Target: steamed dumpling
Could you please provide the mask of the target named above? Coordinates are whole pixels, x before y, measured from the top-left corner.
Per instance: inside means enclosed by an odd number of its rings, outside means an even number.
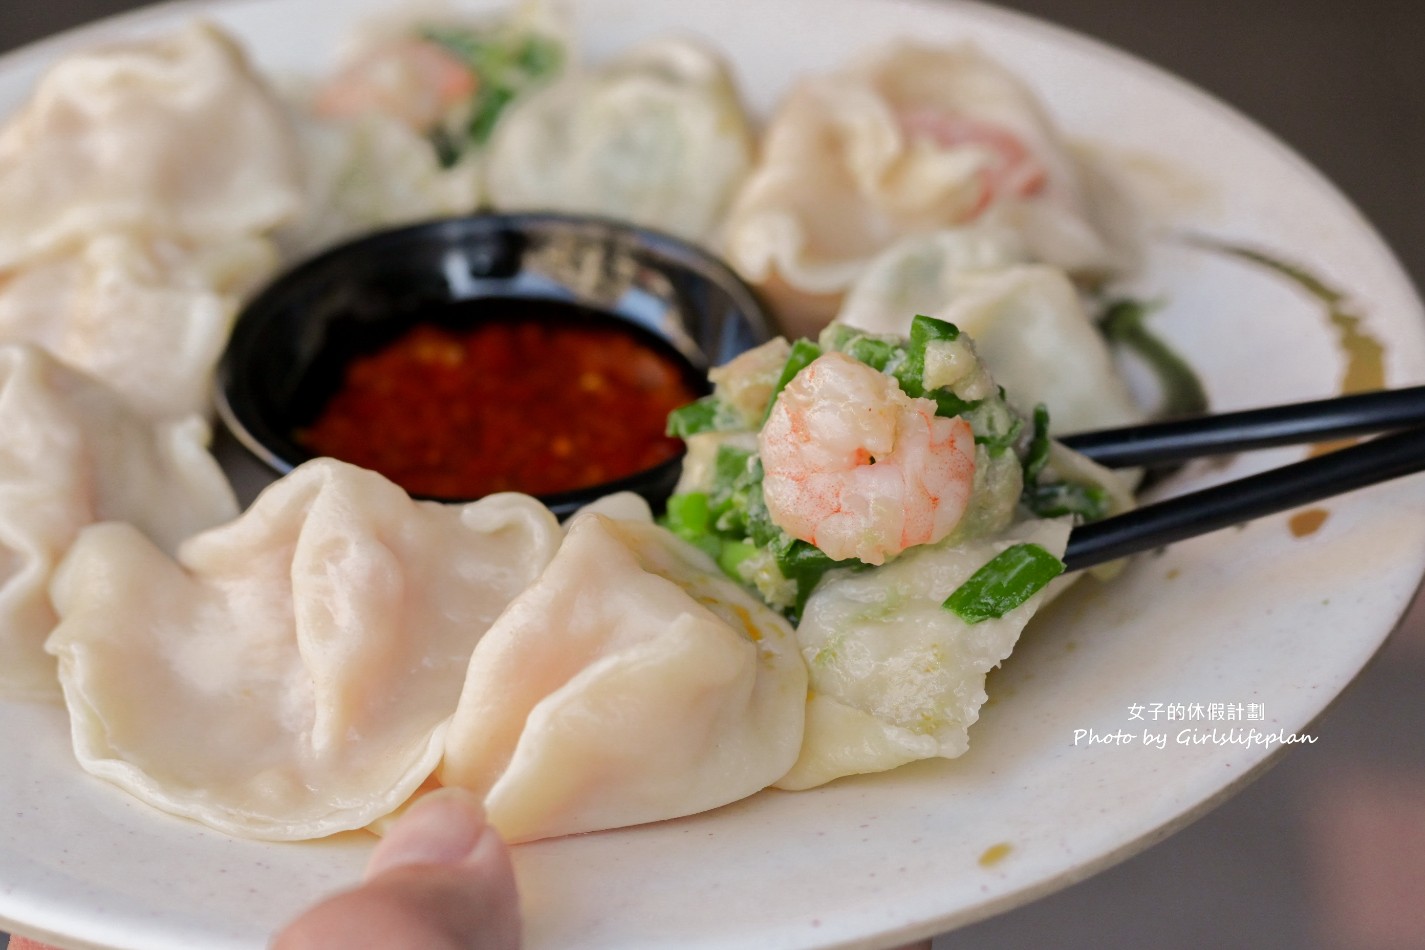
[[[523,3],[507,14],[491,17],[420,16],[412,20],[408,12],[364,22],[352,37],[337,69],[295,107],[307,183],[305,213],[279,235],[284,248],[294,254],[306,253],[364,232],[438,217],[471,213],[484,201],[485,150],[491,133],[509,112],[561,71],[568,55],[563,18],[545,3]]]
[[[157,419],[207,410],[211,378],[241,296],[276,268],[276,254],[264,236],[299,210],[302,194],[293,130],[282,110],[230,37],[201,22],[176,33],[82,52],[64,59],[43,78],[29,101],[0,132],[0,341],[39,343],[63,360],[106,381],[142,413]]]
[[[965,274],[999,270],[1031,260],[1021,235],[1009,228],[981,224],[943,229],[902,237],[871,258],[849,289],[836,320],[872,332],[907,336],[914,313],[934,314],[929,307],[943,307],[956,292],[956,282]]]
[[[801,743],[807,676],[791,628],[782,618],[724,576],[706,555],[652,523],[591,513],[577,516],[561,549],[542,577],[511,605],[474,652],[461,700],[450,729],[440,780],[483,794],[490,820],[508,840],[519,841],[630,825],[697,813],[745,797],[771,784],[791,767]]]
[[[285,253],[294,257],[310,254],[363,233],[433,218],[472,213],[481,202],[483,191],[482,167],[472,159],[444,168],[428,138],[399,121],[379,113],[336,122],[313,117],[301,119],[299,134],[306,177],[307,199],[303,215],[277,234]]]
[[[1018,263],[1007,245],[977,230],[957,230],[905,238],[874,259],[853,286],[836,320],[877,334],[907,335],[913,314],[924,314],[948,321],[970,335],[997,383],[1003,385],[1012,404],[1027,416],[1041,402],[1049,408],[1055,432],[1065,433],[1139,423],[1146,417],[1115,365],[1103,335],[1094,327],[1070,278],[1059,268]]]
[[[264,233],[288,218],[301,207],[300,172],[291,128],[282,110],[232,40],[213,27],[198,23],[173,35],[119,44],[76,54],[61,61],[42,80],[28,103],[0,133],[0,271],[104,232],[129,231],[190,243],[229,240]]]
[[[688,40],[663,40],[645,44],[591,73],[572,72],[519,106],[503,119],[492,141],[488,162],[489,199],[498,210],[551,210],[602,215],[665,231],[693,241],[708,240],[752,160],[752,135],[728,69],[712,52]]]
[[[243,296],[277,267],[276,253],[268,240],[251,237],[193,247],[159,239],[143,239],[125,232],[96,236],[71,251],[36,260],[7,277],[0,273],[0,340],[40,344],[63,361],[105,381],[141,413],[154,419],[208,412],[214,368],[221,355]]]
[[[539,574],[559,543],[560,527],[548,510],[527,495],[498,494],[462,507],[415,501],[376,473],[331,460],[315,460],[274,483],[241,518],[187,540],[174,561],[126,524],[93,525],[80,536],[56,577],[51,594],[62,620],[46,646],[57,656],[79,764],[157,807],[236,835],[275,840],[310,838],[364,826],[400,805],[434,770],[474,646],[506,604]]]
[[[809,599],[796,633],[809,669],[811,696],[808,703],[805,740],[795,766],[776,785],[786,789],[807,789],[845,775],[883,771],[924,758],[961,756],[969,747],[968,731],[986,698],[985,675],[1009,656],[1022,630],[1052,590],[1042,590],[1000,618],[969,624],[943,607],[944,600],[986,562],[1013,543],[1032,542],[1061,557],[1071,528],[1066,520],[1025,521],[999,536],[957,545],[917,547],[876,570],[828,574]]]
[[[899,237],[975,222],[994,223],[1017,231],[1032,258],[1078,272],[1098,274],[1119,269],[1131,260],[1127,226],[1109,213],[1123,207],[1099,200],[1100,177],[1086,172],[1029,90],[1019,80],[971,46],[940,48],[902,41],[838,73],[803,81],[792,90],[766,131],[761,159],[733,204],[725,236],[726,254],[743,275],[770,292],[790,335],[814,335],[871,258]]]
[[[114,392],[31,346],[0,346],[0,502],[0,694],[50,697],[58,693],[54,659],[44,652],[43,643],[58,621],[47,592],[54,570],[83,527],[97,521],[119,520],[130,522],[162,550],[173,551],[184,538],[235,516],[237,504],[221,470],[206,448],[210,431],[198,416],[155,424],[134,413]]]

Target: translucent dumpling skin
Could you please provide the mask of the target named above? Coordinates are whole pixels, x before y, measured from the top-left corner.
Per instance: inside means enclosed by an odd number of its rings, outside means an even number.
[[[947,597],[988,560],[1014,542],[1032,542],[1061,555],[1071,527],[1067,521],[1039,520],[1022,523],[993,538],[952,546],[923,546],[874,571],[837,573],[824,580],[809,600],[797,634],[809,671],[811,688],[804,745],[795,766],[776,785],[788,789],[806,789],[846,775],[887,770],[918,759],[959,756],[969,748],[968,730],[986,699],[985,675],[1010,655],[1021,632],[1047,595],[1045,590],[996,619],[969,624],[941,606]]]
[[[293,258],[311,255],[363,233],[438,217],[474,213],[482,199],[482,167],[473,158],[447,168],[442,167],[429,141],[402,123],[378,113],[340,122],[305,116],[297,126],[308,187],[304,213],[276,236],[285,253]]]
[[[215,369],[244,295],[276,268],[278,259],[270,241],[252,236],[197,247],[121,232],[98,235],[67,252],[44,257],[9,275],[0,274],[0,340],[38,344],[67,363],[103,380],[144,415],[158,420],[194,413],[207,415]]]
[[[52,587],[61,621],[46,646],[58,659],[77,758],[85,770],[113,782],[154,806],[236,835],[275,840],[310,838],[364,826],[400,805],[434,769],[474,645],[507,603],[537,575],[558,545],[561,530],[549,510],[525,495],[494,495],[463,507],[416,502],[379,475],[331,460],[316,460],[274,483],[238,520],[193,537],[172,560],[124,523],[94,525],[75,543]]]
[[[1057,434],[1139,423],[1146,417],[1117,368],[1107,343],[1092,321],[1069,275],[1056,267],[1014,261],[1003,238],[980,229],[956,229],[904,238],[870,262],[849,293],[836,321],[875,333],[907,335],[913,314],[927,314],[952,323],[973,338],[978,352],[1015,407],[1028,416],[1040,402],[1047,406]]]
[[[807,675],[787,622],[719,573],[707,556],[651,523],[588,514],[577,517],[558,555],[543,576],[512,604],[475,651],[461,700],[450,730],[440,780],[482,793],[491,822],[510,840],[517,841],[631,825],[697,813],[746,797],[771,784],[790,767],[801,744]]]
[[[277,256],[268,236],[301,210],[303,184],[295,134],[287,115],[231,36],[201,21],[169,34],[80,51],[62,59],[41,79],[33,94],[0,131],[0,341],[35,343],[116,388],[137,409],[155,419],[208,410],[212,375],[242,297],[276,268]]]
[[[334,71],[293,105],[308,191],[303,215],[280,232],[279,241],[289,254],[306,255],[361,233],[438,217],[473,213],[484,201],[485,151],[491,131],[531,92],[559,74],[569,54],[563,16],[544,3],[523,3],[495,15],[467,15],[456,10],[411,8],[363,21],[344,44],[347,48]]]
[[[207,450],[209,426],[195,415],[160,423],[148,421],[101,382],[61,364],[42,350],[26,345],[0,346],[0,555],[0,695],[53,697],[58,691],[54,660],[43,651],[44,640],[59,621],[49,597],[49,586],[56,567],[84,527],[99,521],[126,520],[163,550],[172,551],[187,537],[236,515],[236,500],[221,469]]]
[[[811,335],[834,315],[840,299],[871,259],[900,237],[975,223],[991,223],[1017,232],[1031,258],[1076,272],[1104,274],[1132,263],[1125,202],[1107,200],[1099,181],[1071,150],[1031,91],[1015,76],[971,46],[937,47],[907,41],[888,46],[837,72],[804,80],[791,89],[767,129],[758,163],[735,198],[724,234],[725,253],[742,274],[768,292],[789,335]]]
[[[752,133],[727,67],[709,50],[683,39],[648,43],[592,72],[572,72],[504,116],[491,143],[488,174],[489,199],[498,210],[550,210],[605,215],[674,234],[692,241],[708,241],[752,161]]]
[[[0,132],[0,270],[100,233],[122,231],[155,234],[190,243],[218,241],[266,232],[300,210],[301,174],[292,130],[279,104],[252,70],[232,38],[201,22],[170,36],[100,48],[63,59],[42,81],[28,103]]]

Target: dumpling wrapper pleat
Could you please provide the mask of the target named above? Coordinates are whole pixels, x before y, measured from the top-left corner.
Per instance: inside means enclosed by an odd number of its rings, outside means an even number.
[[[664,231],[694,242],[708,242],[752,162],[754,144],[750,121],[743,109],[730,70],[718,55],[696,42],[679,38],[646,42],[593,71],[572,70],[513,109],[499,123],[490,144],[487,178],[490,202],[500,211],[551,210],[607,216]]]
[[[231,240],[264,233],[299,212],[302,203],[301,172],[294,132],[280,104],[252,69],[235,41],[212,25],[196,23],[172,35],[111,45],[65,57],[43,77],[30,100],[0,131],[0,272],[99,234],[123,231],[193,243]]]
[[[244,295],[277,268],[276,252],[268,239],[253,237],[195,247],[118,232],[98,235],[68,251],[37,259],[7,276],[0,273],[0,340],[32,342],[115,388],[137,411],[155,420],[210,412],[213,376]]]
[[[171,34],[119,42],[65,56],[44,75],[25,104],[0,129],[0,341],[35,343],[116,388],[136,409],[155,419],[208,412],[213,373],[243,296],[276,269],[278,260],[268,234],[303,210],[304,193],[296,132],[286,112],[251,66],[233,37],[201,21]]]
[[[30,345],[0,346],[0,515],[0,695],[33,698],[55,698],[60,694],[54,660],[42,646],[59,619],[50,603],[49,586],[56,567],[84,527],[98,521],[119,520],[131,523],[163,550],[172,552],[186,537],[235,517],[238,505],[225,476],[207,448],[210,431],[204,419],[193,416],[155,424],[138,414],[112,390]]]
[[[752,795],[780,777],[793,762],[801,743],[807,676],[787,621],[732,582],[702,553],[654,524],[583,513],[571,524],[566,542],[543,576],[515,601],[475,650],[461,701],[447,736],[440,780],[483,794],[490,821],[508,840],[519,841],[611,828],[694,814]]]
[[[724,254],[737,270],[780,304],[778,315],[789,335],[812,335],[829,319],[870,260],[901,237],[982,222],[1016,232],[1032,259],[1096,277],[1134,267],[1140,226],[1130,201],[1069,146],[1031,90],[1015,76],[969,44],[939,47],[906,40],[881,48],[836,73],[804,79],[793,87],[768,125],[758,162],[733,201],[722,236]]]
[[[559,545],[560,527],[545,507],[526,495],[498,494],[462,507],[414,501],[382,476],[328,458],[305,464],[273,485],[237,520],[193,538],[170,560],[125,524],[100,524],[85,531],[60,569],[52,594],[62,620],[46,646],[58,659],[79,764],[149,803],[236,835],[275,840],[313,838],[364,826],[404,802],[435,768],[474,646],[506,604],[538,575]]]

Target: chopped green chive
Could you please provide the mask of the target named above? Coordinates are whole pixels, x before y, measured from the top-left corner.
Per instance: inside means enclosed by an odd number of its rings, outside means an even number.
[[[1166,418],[1197,414],[1207,410],[1208,400],[1202,384],[1192,367],[1161,338],[1149,329],[1146,322],[1155,305],[1142,301],[1126,299],[1110,303],[1098,321],[1098,326],[1106,339],[1137,354],[1157,377],[1163,395],[1158,414]]]
[[[716,559],[719,566],[727,575],[737,580],[742,580],[739,571],[739,566],[745,561],[759,553],[759,548],[750,543],[737,541],[724,541]]]
[[[730,445],[720,445],[714,458],[713,481],[715,489],[731,489],[736,481],[747,472],[748,464],[754,453],[749,450]]]
[[[909,341],[912,349],[918,349],[923,356],[926,344],[933,341],[943,341],[950,342],[959,338],[960,331],[957,326],[947,321],[921,314],[917,314],[912,320]]]
[[[668,417],[666,427],[666,434],[673,437],[685,439],[692,435],[718,430],[721,413],[720,401],[714,395],[709,395],[673,410]]]
[[[909,341],[905,360],[895,372],[896,377],[907,394],[917,398],[925,394],[924,376],[926,345],[933,341],[952,341],[958,338],[960,331],[954,324],[924,315],[917,315],[912,319]]]
[[[707,533],[710,521],[710,513],[709,500],[706,494],[701,492],[688,492],[672,495],[667,501],[665,513],[665,524],[674,533],[689,540],[694,540]]]
[[[1026,489],[1033,485],[1048,462],[1050,450],[1050,438],[1049,433],[1050,419],[1047,407],[1041,403],[1035,407],[1033,415],[1033,434],[1023,464],[1023,479]]]
[[[879,371],[884,371],[897,355],[900,348],[886,341],[866,336],[862,336],[850,341],[845,350],[846,354]]]
[[[1064,563],[1039,544],[1021,543],[1007,548],[984,565],[946,599],[943,606],[972,625],[988,619],[997,619],[1025,602],[1066,569]]]
[[[857,560],[835,561],[815,546],[803,540],[789,539],[790,543],[776,552],[777,565],[783,575],[797,585],[795,613],[799,615],[810,595],[825,574],[834,568],[860,565]]]
[[[931,399],[936,405],[936,415],[946,418],[951,418],[964,415],[982,404],[982,400],[966,400],[959,397],[947,389],[940,388],[925,393],[925,398]]]
[[[823,351],[817,344],[805,339],[799,339],[792,345],[789,355],[775,384],[768,404],[767,415],[770,415],[771,407],[775,402],[777,397],[798,373],[821,355]]]
[[[906,358],[906,349],[904,342],[898,339],[874,334],[847,325],[833,324],[819,338],[825,349],[841,352],[879,371],[893,375]]]
[[[1025,485],[1023,501],[1039,517],[1052,518],[1070,515],[1076,516],[1082,523],[1099,520],[1106,516],[1112,501],[1108,491],[1101,486],[1064,482]]]

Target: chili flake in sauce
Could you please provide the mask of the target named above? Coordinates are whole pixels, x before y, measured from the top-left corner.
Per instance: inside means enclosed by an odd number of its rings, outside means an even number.
[[[376,350],[352,358],[337,389],[309,425],[297,433],[298,441],[315,453],[334,457],[380,472],[413,494],[438,498],[470,498],[505,490],[548,496],[630,476],[678,456],[682,443],[663,434],[668,412],[699,397],[695,372],[668,347],[630,324],[571,304],[543,300],[503,300],[487,318],[459,325],[423,322]]]

